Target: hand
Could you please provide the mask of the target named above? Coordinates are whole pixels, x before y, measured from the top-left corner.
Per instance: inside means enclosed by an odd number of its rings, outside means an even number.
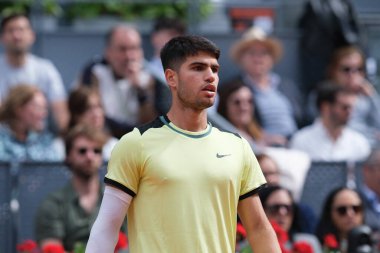
[[[140,61],[132,60],[134,61],[129,61],[127,65],[125,70],[126,72],[126,76],[132,85],[133,86],[137,87],[141,86],[139,77],[143,66],[141,61]]]

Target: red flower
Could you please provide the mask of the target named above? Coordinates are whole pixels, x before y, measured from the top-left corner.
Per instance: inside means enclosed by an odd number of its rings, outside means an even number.
[[[17,245],[16,248],[18,252],[33,253],[38,251],[37,244],[32,240],[25,240],[25,241]]]
[[[237,223],[237,233],[239,234],[244,238],[246,238],[246,231],[242,224],[241,223]]]
[[[42,253],[64,253],[65,251],[62,245],[58,244],[51,243],[44,245],[42,249]]]
[[[115,253],[119,251],[120,249],[124,249],[128,247],[128,239],[126,235],[122,232],[120,230],[119,235],[118,241],[115,247]]]
[[[331,249],[337,249],[339,247],[338,242],[336,238],[333,234],[329,233],[331,234],[327,234],[324,238],[324,246],[325,246]]]
[[[280,246],[283,245],[285,245],[288,240],[288,236],[287,232],[278,225],[275,221],[271,220],[270,222],[277,236]]]
[[[313,253],[313,249],[310,244],[306,243],[308,242],[298,241],[300,242],[295,242],[293,245],[293,253]]]

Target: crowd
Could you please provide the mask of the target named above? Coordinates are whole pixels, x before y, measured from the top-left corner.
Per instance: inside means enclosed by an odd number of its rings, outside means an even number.
[[[269,185],[260,195],[265,212],[289,236],[284,247],[288,250],[299,241],[307,242],[318,253],[326,246],[326,236],[332,235],[343,252],[350,252],[354,239],[350,240],[354,227],[370,226],[374,238],[380,239],[380,149],[380,98],[375,88],[366,78],[365,55],[359,47],[350,45],[339,48],[333,52],[324,80],[307,94],[302,93],[299,85],[274,71],[274,67],[281,59],[284,49],[280,40],[267,34],[258,27],[253,27],[245,32],[230,48],[230,56],[240,69],[231,80],[220,80],[216,110],[233,128],[240,135],[248,141],[256,155]],[[28,17],[20,13],[3,18],[1,22],[0,33],[4,54],[0,56],[0,161],[65,161],[73,176],[71,182],[63,189],[50,195],[42,204],[36,220],[36,238],[41,245],[52,242],[62,244],[68,252],[73,249],[75,242],[87,240],[101,201],[102,184],[97,172],[101,164],[109,159],[114,146],[122,136],[134,128],[167,113],[170,106],[171,97],[158,56],[160,49],[172,38],[186,33],[186,27],[178,20],[158,20],[151,37],[155,50],[155,56],[149,62],[145,60],[141,35],[136,28],[124,25],[115,25],[106,35],[103,57],[87,63],[73,79],[75,85],[67,94],[59,72],[51,61],[32,54],[30,50],[35,40],[35,34]],[[363,162],[363,182],[358,190],[344,187],[334,190],[326,199],[321,216],[317,218],[310,208],[298,202],[303,180],[312,161],[342,161]],[[242,253],[246,246],[244,232],[240,230],[237,244]],[[294,174],[301,174],[296,183],[288,182]]]

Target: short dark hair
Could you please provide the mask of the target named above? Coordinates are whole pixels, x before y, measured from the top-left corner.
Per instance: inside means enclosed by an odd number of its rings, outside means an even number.
[[[332,82],[326,82],[322,84],[317,88],[317,95],[316,104],[319,111],[323,103],[327,103],[331,104],[335,103],[339,94],[351,94],[351,95],[355,94],[346,87],[336,83]]]
[[[177,18],[160,17],[156,19],[156,20],[153,27],[153,32],[158,32],[164,30],[172,30],[176,32],[180,35],[182,35],[186,33],[187,28],[185,24],[181,19]]]
[[[190,35],[183,35],[174,38],[167,42],[161,51],[160,55],[162,63],[164,70],[169,68],[172,69],[176,69],[185,61],[187,57],[196,55],[201,52],[207,53],[213,56],[217,59],[219,59],[220,53],[220,49],[212,42],[204,37],[200,36]]]
[[[6,16],[1,20],[0,27],[0,33],[2,34],[6,25],[13,20],[19,18],[26,18],[30,23],[30,20],[28,16],[24,13],[13,13],[11,14]]]

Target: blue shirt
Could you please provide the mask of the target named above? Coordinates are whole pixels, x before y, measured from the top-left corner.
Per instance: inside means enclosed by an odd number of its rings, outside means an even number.
[[[21,141],[17,140],[12,132],[6,124],[0,124],[0,161],[57,161],[62,160],[62,156],[57,151],[53,143],[53,136],[49,133],[44,132],[42,133],[33,132],[29,132],[27,137],[25,141]]]

